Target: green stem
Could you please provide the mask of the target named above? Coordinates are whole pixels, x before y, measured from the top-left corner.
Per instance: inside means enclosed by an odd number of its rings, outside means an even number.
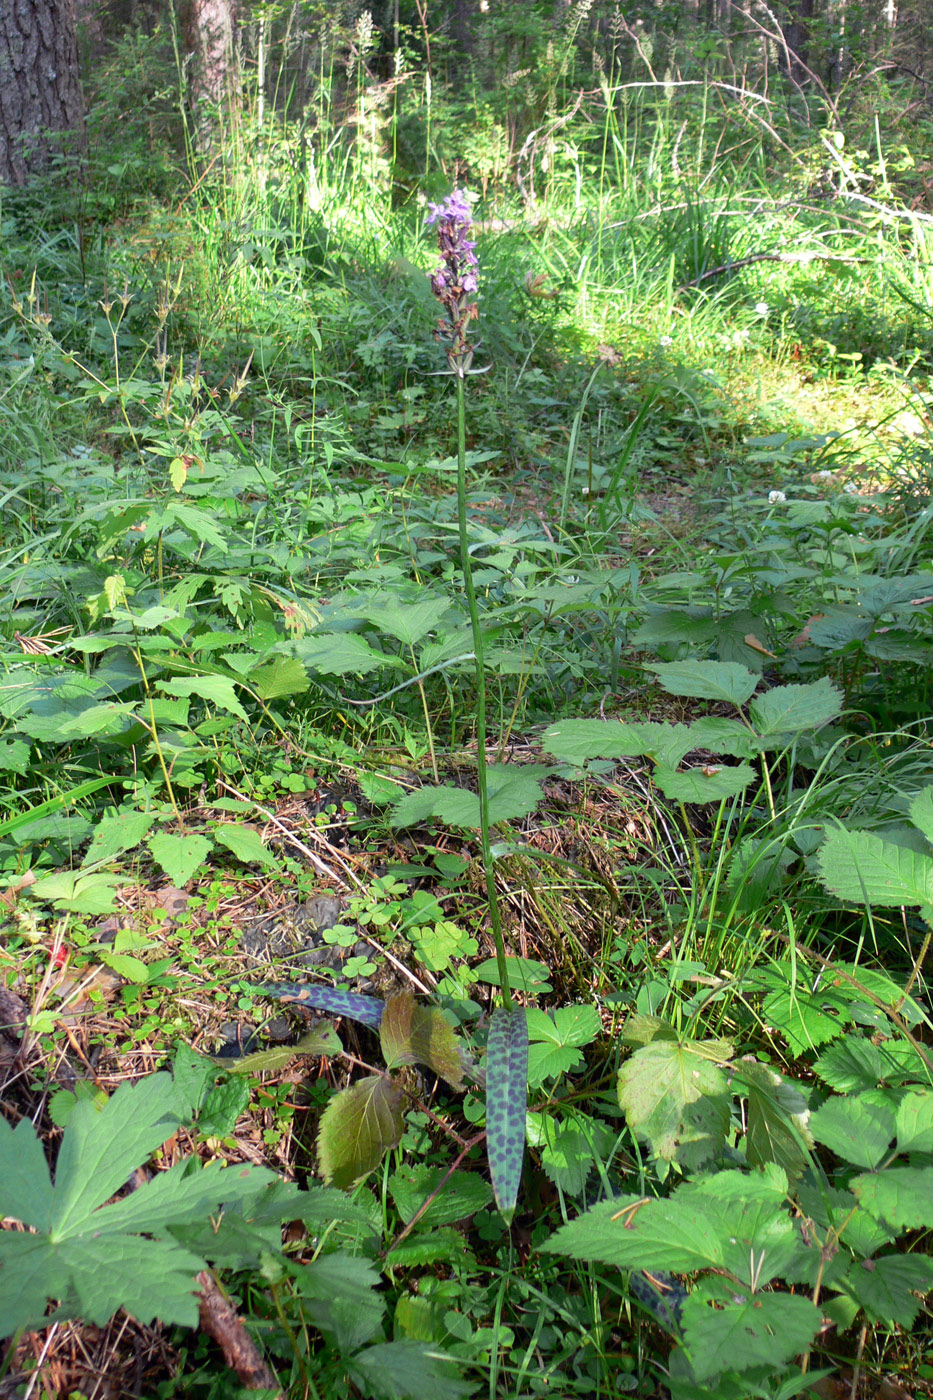
[[[495,886],[494,865],[491,847],[486,762],[486,700],[483,637],[472,573],[467,524],[465,375],[461,372],[456,375],[458,418],[458,519],[461,565],[472,631],[477,693],[476,722],[477,746],[477,780],[479,799],[482,855],[490,917],[495,945],[503,1007],[509,1012],[513,1008],[506,961],[505,947]]]

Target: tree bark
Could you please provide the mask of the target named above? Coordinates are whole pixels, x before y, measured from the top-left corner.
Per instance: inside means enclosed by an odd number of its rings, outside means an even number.
[[[188,94],[194,120],[197,145],[202,151],[210,148],[217,129],[217,117],[222,106],[232,99],[235,62],[236,0],[185,0],[181,13],[188,69]]]
[[[81,87],[73,0],[0,0],[0,182],[19,186],[47,168],[54,153],[70,145],[71,149],[79,149],[83,143],[84,106]]]

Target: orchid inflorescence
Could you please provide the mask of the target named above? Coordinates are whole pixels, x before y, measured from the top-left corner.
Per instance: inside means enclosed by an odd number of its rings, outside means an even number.
[[[472,223],[472,215],[465,190],[457,189],[440,204],[429,204],[428,224],[437,226],[437,237],[443,265],[430,276],[432,291],[445,308],[446,316],[438,321],[435,337],[439,342],[447,344],[447,357],[451,370],[461,378],[469,372],[476,347],[467,340],[466,325],[478,315],[478,306],[468,298],[478,289],[476,244],[466,237]]]

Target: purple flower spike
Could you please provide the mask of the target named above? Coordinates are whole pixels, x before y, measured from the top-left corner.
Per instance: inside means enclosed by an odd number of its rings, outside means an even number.
[[[477,305],[466,300],[478,290],[476,243],[465,236],[472,225],[472,215],[466,191],[457,188],[440,204],[429,204],[428,224],[436,227],[438,244],[443,265],[430,276],[431,290],[445,308],[446,316],[439,321],[435,336],[439,341],[447,343],[448,361],[453,371],[462,377],[470,367],[475,347],[466,338],[466,326],[478,313]]]

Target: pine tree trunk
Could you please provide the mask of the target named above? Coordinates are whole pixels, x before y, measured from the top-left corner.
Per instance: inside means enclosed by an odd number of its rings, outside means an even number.
[[[0,8],[0,182],[22,186],[30,177],[46,169],[53,154],[69,144],[72,150],[83,145],[83,98],[80,83],[73,0],[4,0]]]
[[[237,0],[185,0],[182,9],[182,25],[187,55],[189,100],[193,115],[196,145],[202,153],[210,150],[219,128],[219,120],[223,107],[234,100],[234,77],[236,68],[235,45]]]

